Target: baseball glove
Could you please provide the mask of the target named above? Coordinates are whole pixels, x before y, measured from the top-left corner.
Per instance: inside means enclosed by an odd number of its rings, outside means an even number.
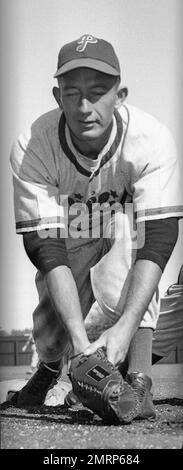
[[[109,423],[129,423],[139,414],[140,408],[138,397],[134,389],[126,382],[123,379],[117,368],[112,365],[107,359],[104,348],[100,348],[93,354],[89,356],[86,356],[82,353],[72,357],[70,366],[69,375],[73,387],[73,391],[83,405],[91,410]]]

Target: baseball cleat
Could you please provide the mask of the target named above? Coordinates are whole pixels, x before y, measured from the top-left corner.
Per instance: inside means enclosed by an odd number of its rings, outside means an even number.
[[[16,406],[20,407],[27,406],[38,406],[43,405],[48,391],[55,385],[60,374],[60,370],[54,371],[47,367],[47,365],[42,362],[39,366],[36,372],[21,390],[14,393],[10,393],[7,398],[9,402]]]
[[[139,372],[132,372],[132,373],[126,375],[126,381],[130,384],[137,394],[139,398],[140,405],[140,411],[138,415],[137,415],[135,419],[147,419],[152,418],[152,419],[156,417],[155,409],[153,403],[153,397],[151,392],[150,392],[152,385],[152,379],[143,373]]]

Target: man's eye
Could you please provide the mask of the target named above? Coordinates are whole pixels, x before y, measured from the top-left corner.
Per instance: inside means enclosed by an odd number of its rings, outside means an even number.
[[[78,95],[78,91],[76,90],[70,90],[72,91],[67,91],[65,94],[65,96],[68,96],[66,97],[71,96],[77,96]]]
[[[93,94],[100,95],[106,94],[105,93],[106,91],[105,90],[100,88],[101,89],[97,88],[99,89],[94,89],[93,92]]]

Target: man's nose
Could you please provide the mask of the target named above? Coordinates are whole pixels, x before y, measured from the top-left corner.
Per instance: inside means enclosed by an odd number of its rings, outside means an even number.
[[[82,97],[80,101],[80,111],[83,113],[90,113],[91,111],[91,103],[88,99],[87,97]]]

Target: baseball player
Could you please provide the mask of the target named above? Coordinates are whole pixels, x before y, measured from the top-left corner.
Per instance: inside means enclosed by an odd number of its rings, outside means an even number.
[[[151,383],[152,334],[158,318],[158,283],[178,238],[178,218],[182,216],[183,206],[180,199],[178,177],[179,172],[174,142],[168,129],[153,117],[134,107],[124,104],[128,89],[120,85],[121,75],[120,65],[114,49],[108,41],[86,34],[80,38],[62,47],[59,53],[57,70],[55,76],[59,85],[52,90],[58,107],[37,119],[26,134],[20,136],[13,146],[11,157],[11,165],[13,174],[15,215],[17,233],[22,235],[26,253],[37,269],[36,283],[39,295],[39,304],[33,314],[35,342],[40,361],[39,369],[15,398],[19,406],[43,404],[49,388],[53,386],[60,375],[64,358],[70,349],[75,357],[83,352],[88,360],[99,347],[106,351],[107,361],[115,366],[121,364],[128,354],[129,369],[126,380],[139,396],[143,390],[144,401],[139,413],[143,417],[155,415],[150,392]],[[115,322],[101,333],[96,342],[92,343],[83,320],[94,309],[100,319],[101,312],[109,318],[115,317]],[[100,381],[95,375],[95,386]]]

